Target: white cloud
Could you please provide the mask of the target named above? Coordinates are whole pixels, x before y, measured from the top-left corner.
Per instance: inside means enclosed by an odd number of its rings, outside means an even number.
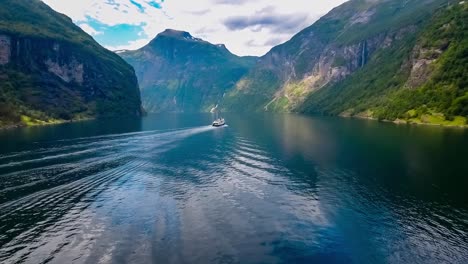
[[[84,31],[93,36],[95,36],[103,34],[103,32],[102,31],[98,31],[89,25],[85,23],[81,24],[79,24],[79,27],[83,29]]]
[[[160,10],[153,7],[149,3],[159,1],[143,0],[134,0],[134,2],[139,4],[146,10],[143,12],[129,0],[82,0],[78,1],[56,0],[42,0],[56,10],[70,16],[75,21],[86,21],[89,17],[97,20],[104,24],[111,26],[122,24],[138,25],[147,21],[154,15],[159,16],[163,13]]]
[[[150,40],[143,38],[144,39],[134,40],[136,41],[131,41],[128,43],[120,45],[115,46],[111,46],[105,45],[103,46],[108,49],[113,51],[130,50],[135,50],[146,45]]]
[[[158,2],[153,0],[131,0],[139,4],[141,8],[133,4],[128,0],[82,0],[78,1],[54,0],[42,0],[53,8],[69,16],[91,35],[101,33],[87,24],[89,18],[94,19],[105,25],[112,26],[122,24],[143,25],[144,34],[139,34],[140,38],[111,48],[123,48],[136,49],[146,44],[160,32],[168,28],[188,31],[197,36],[213,43],[224,43],[233,52],[240,55],[261,55],[267,52],[274,44],[288,39],[301,29],[311,24],[319,17],[346,0],[317,0],[313,1],[295,0],[282,1],[278,0],[251,0],[247,1],[207,0],[190,1],[182,0],[167,0],[161,3],[163,9],[158,9],[151,6],[151,2]],[[274,20],[261,21],[256,25],[237,28],[233,31],[224,25],[225,20],[232,17],[243,18],[249,18],[254,17],[261,13],[264,19],[269,19],[268,15],[275,16],[284,19],[289,17],[288,22],[297,23],[290,25],[291,30],[277,30],[280,28],[268,25],[279,22]],[[299,22],[297,17],[303,15]],[[254,42],[256,45],[247,45]]]

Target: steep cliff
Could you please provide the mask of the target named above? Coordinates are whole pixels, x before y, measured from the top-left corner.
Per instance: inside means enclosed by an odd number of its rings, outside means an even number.
[[[444,30],[451,30],[465,36],[465,22],[453,22],[456,16],[464,16],[466,4],[461,4],[457,1],[429,0],[351,0],[334,9],[311,26],[300,32],[289,41],[273,49],[259,60],[258,64],[243,78],[236,84],[236,88],[226,96],[226,109],[238,111],[294,111],[338,115],[359,115],[369,117],[394,119],[400,117],[403,110],[399,110],[400,114],[389,114],[388,107],[392,91],[405,87],[419,87],[428,82],[434,72],[431,65],[451,48],[440,43],[432,47],[422,45],[425,32],[433,26],[441,23],[438,17],[443,16],[448,24]],[[445,34],[444,39],[452,44],[463,37],[449,36],[442,32],[433,38]],[[462,63],[462,55],[453,62]],[[459,15],[445,15],[453,11]]]
[[[224,95],[252,67],[257,58],[251,57],[239,57],[229,52],[223,44],[215,45],[192,36],[187,32],[172,30],[166,30],[160,34],[146,46],[136,51],[127,51],[118,54],[134,67],[139,80],[144,108],[150,112],[204,112],[217,105]]]
[[[56,121],[119,115],[141,115],[141,105],[138,84],[133,68],[117,55],[105,49],[95,42],[92,37],[73,24],[69,18],[56,12],[38,0],[6,0],[0,2],[0,126],[55,122]]]
[[[389,46],[380,49],[376,55],[369,58],[368,64],[354,74],[339,82],[328,85],[319,91],[311,94],[304,104],[300,107],[300,111],[315,112],[337,115],[356,115],[364,117],[422,123],[428,123],[450,125],[464,125],[468,116],[466,94],[468,90],[468,45],[467,32],[468,11],[466,3],[455,1],[447,6],[447,2],[434,11],[433,15],[414,26],[411,34],[406,34]]]

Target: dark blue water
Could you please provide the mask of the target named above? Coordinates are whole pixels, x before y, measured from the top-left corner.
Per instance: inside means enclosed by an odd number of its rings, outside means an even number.
[[[468,263],[468,130],[433,127],[402,126],[369,121],[278,115],[226,116],[229,127],[217,129],[207,126],[212,120],[211,115],[154,115],[138,120],[106,120],[4,131],[0,132],[0,263]]]

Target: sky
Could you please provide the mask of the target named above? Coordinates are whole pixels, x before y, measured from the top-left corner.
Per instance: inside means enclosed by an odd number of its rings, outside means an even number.
[[[225,44],[230,51],[238,55],[263,55],[273,47],[288,40],[302,29],[310,25],[323,15],[346,0],[196,0],[60,0],[42,0],[56,11],[63,13],[72,18],[75,23],[92,36],[102,45],[110,50],[137,49],[145,45],[159,33],[168,28],[190,32],[194,37],[201,38],[215,44]]]

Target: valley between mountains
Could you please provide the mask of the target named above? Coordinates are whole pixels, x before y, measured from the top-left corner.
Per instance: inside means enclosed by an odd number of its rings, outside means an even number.
[[[288,41],[271,49],[268,53],[260,57],[234,55],[222,44],[213,44],[193,36],[187,32],[169,29],[159,34],[147,45],[139,50],[111,52],[103,48],[65,16],[54,11],[40,1],[2,1],[0,28],[0,127],[23,125],[46,124],[74,120],[115,116],[139,116],[146,111],[152,113],[177,112],[208,112],[215,107],[225,112],[291,112],[308,114],[366,118],[406,123],[420,123],[455,126],[466,126],[468,113],[468,40],[467,36],[468,4],[464,1],[426,0],[351,0],[335,8],[312,25],[298,33]]]

